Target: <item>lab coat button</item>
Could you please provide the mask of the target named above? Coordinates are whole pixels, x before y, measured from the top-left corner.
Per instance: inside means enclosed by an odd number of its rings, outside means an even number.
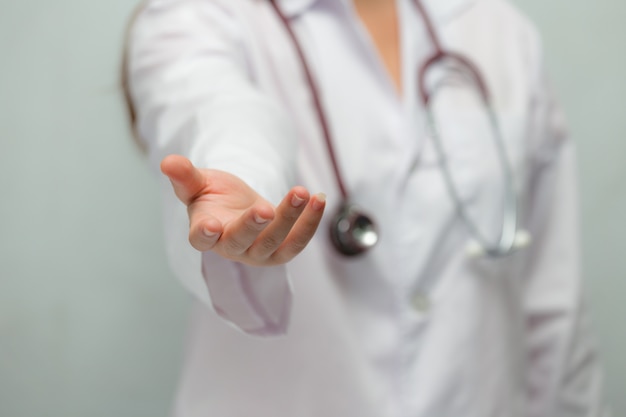
[[[412,305],[414,309],[418,312],[422,313],[426,313],[430,310],[431,306],[431,301],[427,295],[423,293],[418,293],[413,296],[412,301]]]

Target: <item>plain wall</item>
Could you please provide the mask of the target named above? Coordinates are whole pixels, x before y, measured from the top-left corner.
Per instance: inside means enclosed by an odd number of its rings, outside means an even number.
[[[171,276],[164,256],[156,182],[130,138],[118,86],[118,67],[124,24],[135,2],[115,0],[100,1],[80,0],[0,0],[0,215],[0,417],[115,417],[167,416],[178,376],[186,322],[187,296]]]
[[[154,177],[130,139],[117,83],[120,50],[125,22],[134,5],[132,1],[46,0],[0,1],[0,417],[167,416],[180,365],[188,299],[171,275],[164,258],[157,191]],[[626,3],[621,0],[582,1],[578,0],[517,0],[517,4],[530,15],[544,35],[548,67],[569,117],[571,130],[579,147],[584,243],[584,263],[589,302],[606,370],[609,398],[617,416],[626,415],[626,364],[621,353],[626,352],[626,258],[622,241],[626,233],[626,164],[622,163],[626,154],[626,47]]]

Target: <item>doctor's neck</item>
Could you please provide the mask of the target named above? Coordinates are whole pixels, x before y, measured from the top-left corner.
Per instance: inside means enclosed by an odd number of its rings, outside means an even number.
[[[384,64],[388,74],[398,92],[402,92],[401,77],[401,63],[398,18],[396,0],[352,0],[356,11],[361,21],[367,29],[380,57]]]

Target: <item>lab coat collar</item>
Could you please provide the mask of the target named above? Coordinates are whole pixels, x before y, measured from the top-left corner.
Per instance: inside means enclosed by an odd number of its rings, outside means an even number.
[[[478,0],[421,0],[425,6],[432,19],[438,23],[442,23],[453,17],[466,9]],[[316,2],[321,0],[276,0],[283,13],[288,17],[295,17],[309,8]],[[351,1],[349,0],[338,0],[341,1]]]

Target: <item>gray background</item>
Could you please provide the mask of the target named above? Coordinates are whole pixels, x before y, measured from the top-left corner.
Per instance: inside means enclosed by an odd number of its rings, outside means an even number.
[[[188,299],[171,276],[164,259],[156,185],[144,161],[130,140],[117,85],[118,64],[124,24],[134,5],[132,1],[46,0],[0,1],[0,417],[167,416],[180,364]],[[543,32],[550,73],[569,116],[571,129],[579,146],[584,240],[584,261],[588,297],[607,374],[608,396],[617,417],[626,415],[626,365],[623,354],[626,350],[626,258],[623,253],[626,230],[625,158],[626,154],[626,45],[626,3],[621,0],[516,0]]]

